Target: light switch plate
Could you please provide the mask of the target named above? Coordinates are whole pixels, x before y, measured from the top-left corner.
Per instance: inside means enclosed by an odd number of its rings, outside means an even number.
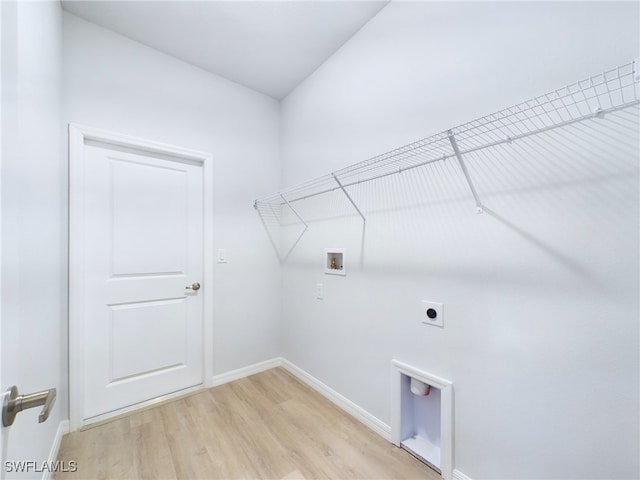
[[[227,256],[226,249],[218,249],[217,254],[217,263],[227,263]]]
[[[423,324],[432,325],[444,328],[444,308],[443,303],[422,300],[421,303],[421,320]]]
[[[316,298],[319,300],[323,300],[323,284],[321,283],[317,283],[316,286]]]

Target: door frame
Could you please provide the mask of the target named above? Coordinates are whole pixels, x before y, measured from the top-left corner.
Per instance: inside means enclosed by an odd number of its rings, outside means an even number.
[[[202,165],[203,171],[203,247],[204,271],[202,292],[203,294],[203,376],[201,385],[169,394],[93,418],[92,423],[145,407],[213,385],[213,302],[214,296],[213,281],[214,277],[213,270],[214,263],[213,250],[213,158],[211,154],[78,124],[70,122],[69,127],[69,404],[70,430],[74,431],[85,425],[83,418],[84,406],[83,390],[84,392],[83,323],[80,318],[83,311],[84,287],[83,275],[84,269],[83,246],[84,178],[84,147],[87,140],[145,153],[167,155]]]
[[[5,106],[3,91],[3,58],[2,54],[3,38],[2,32],[3,22],[3,11],[6,5],[0,4],[0,265],[2,265],[2,249],[3,241],[2,218],[2,173],[4,145],[3,142],[3,131],[5,127],[6,118],[4,113],[6,108]],[[3,467],[6,459],[5,444],[5,440],[6,430],[0,424],[0,461]],[[2,378],[2,343],[0,340],[0,398],[4,399],[2,396],[5,387]],[[2,272],[0,268],[0,306],[2,302]],[[0,480],[5,479],[5,468],[0,468]],[[2,331],[2,310],[0,307],[0,335]]]

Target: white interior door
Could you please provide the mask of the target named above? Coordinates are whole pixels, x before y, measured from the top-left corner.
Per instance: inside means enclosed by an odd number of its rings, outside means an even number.
[[[161,397],[204,385],[205,330],[203,303],[206,290],[198,288],[205,283],[204,231],[205,227],[203,164],[189,159],[86,140],[82,144],[80,187],[72,190],[83,194],[81,198],[72,194],[72,235],[71,258],[76,260],[77,282],[72,280],[72,288],[77,287],[73,324],[77,342],[74,347],[81,365],[80,375],[73,376],[82,386],[76,408],[81,406],[81,424],[90,423]]]

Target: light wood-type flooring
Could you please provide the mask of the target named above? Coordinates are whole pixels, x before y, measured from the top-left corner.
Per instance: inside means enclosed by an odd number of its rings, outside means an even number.
[[[276,368],[168,403],[138,412],[86,430],[70,433],[63,438],[58,460],[66,462],[76,461],[78,469],[75,473],[57,473],[56,479],[198,479],[256,478],[269,479],[314,479],[319,478],[342,479],[402,479],[406,478],[439,479],[439,475],[406,452],[388,442],[281,368]]]

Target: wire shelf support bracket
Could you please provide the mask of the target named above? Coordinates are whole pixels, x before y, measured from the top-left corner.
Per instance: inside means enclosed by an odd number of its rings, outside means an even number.
[[[458,161],[467,182],[476,203],[476,214],[483,214],[484,209],[472,180],[465,163],[454,136],[453,132],[450,129],[447,134],[455,155]]]
[[[349,201],[353,206],[362,219],[364,223],[366,223],[366,219],[365,217],[345,188],[338,178],[335,173],[331,173],[332,176],[338,185],[341,190]]]
[[[307,230],[309,226],[284,196],[280,191],[278,195],[283,202],[278,204],[271,202],[262,202],[256,199],[253,206],[260,218],[266,231],[273,248],[280,262],[284,263],[293,251]],[[282,251],[281,245],[283,241],[280,237],[280,233],[282,225],[282,209],[285,205],[295,216],[304,227],[285,252]]]

